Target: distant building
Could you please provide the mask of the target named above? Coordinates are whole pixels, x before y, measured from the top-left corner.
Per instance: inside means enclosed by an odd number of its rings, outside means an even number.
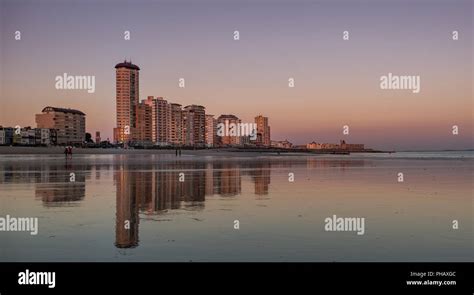
[[[14,128],[10,127],[4,127],[0,126],[0,145],[11,145],[13,144]]]
[[[340,147],[338,144],[330,143],[322,143],[321,145],[321,149],[325,150],[328,149],[332,150],[337,149],[341,148]]]
[[[257,126],[257,137],[256,144],[259,145],[266,146],[270,146],[271,144],[270,127],[268,123],[268,117],[265,117],[261,115],[260,115],[256,117],[255,118],[255,122]]]
[[[273,147],[280,148],[284,148],[289,149],[293,147],[293,144],[287,140],[283,140],[285,141],[271,141],[271,146]]]
[[[329,149],[333,150],[334,149],[338,149],[341,147],[337,144],[329,143],[318,143],[313,141],[313,142],[306,144],[306,148],[309,149],[324,150]]]
[[[35,145],[36,143],[36,131],[29,126],[27,127],[25,127],[20,130],[19,139],[17,137],[16,143],[22,145]]]
[[[342,140],[341,139],[340,144],[328,143],[317,143],[313,141],[313,142],[307,144],[306,147],[307,149],[326,150],[330,150],[339,149],[349,151],[363,151],[364,149],[364,144],[348,144],[344,141],[346,140]]]
[[[95,143],[99,143],[101,142],[101,138],[100,131],[96,131],[95,136]]]
[[[52,133],[53,135],[54,133],[54,129],[42,128],[36,128],[35,131],[35,144],[46,145],[51,145],[55,143],[53,139]],[[52,131],[53,129],[53,133]]]
[[[363,151],[365,149],[364,144],[348,144],[344,141],[346,140],[341,140],[340,143],[340,148],[349,151]]]
[[[183,109],[184,117],[185,139],[185,145],[192,146],[201,147],[205,147],[205,107],[198,105],[188,105]]]
[[[20,129],[20,132],[16,132],[16,129],[13,135],[13,138],[12,143],[15,145],[21,145],[22,143],[22,134]]]
[[[170,136],[170,141],[172,145],[176,145],[179,146],[184,144],[185,142],[184,113],[180,104],[175,103],[171,103],[170,106],[171,117]]]
[[[137,115],[139,100],[139,67],[125,60],[123,63],[120,63],[115,66],[116,72],[116,128],[114,128],[114,141],[118,143],[125,143],[136,138]]]
[[[208,147],[212,147],[216,144],[217,144],[216,140],[217,122],[213,115],[206,114],[206,137],[205,135],[206,141],[206,146]]]
[[[169,145],[171,140],[171,105],[163,97],[159,97],[155,98],[152,96],[148,96],[146,103],[151,107],[152,113],[152,140],[155,144],[162,145]]]
[[[321,144],[319,143],[317,143],[313,141],[313,142],[307,144],[306,147],[308,149],[321,149]]]
[[[142,145],[152,145],[152,107],[144,101],[138,104],[137,113],[136,138],[136,142]]]
[[[241,145],[241,137],[239,136],[228,134],[230,130],[223,130],[228,128],[227,127],[223,128],[221,127],[226,126],[231,126],[231,124],[235,124],[236,127],[242,122],[237,116],[230,114],[223,114],[217,118],[217,137],[219,146],[237,146]]]
[[[85,138],[85,114],[78,110],[62,108],[47,106],[42,110],[42,114],[36,114],[36,120],[37,128],[54,129],[57,131],[57,144],[80,144],[84,142]],[[28,135],[24,134],[22,130],[21,138],[22,136],[22,142],[28,141],[31,145],[31,131],[27,131]],[[27,140],[24,138],[26,137],[30,138]]]
[[[245,136],[240,136],[240,145],[247,146],[251,145],[254,146],[254,141],[253,143],[251,135],[243,135]]]

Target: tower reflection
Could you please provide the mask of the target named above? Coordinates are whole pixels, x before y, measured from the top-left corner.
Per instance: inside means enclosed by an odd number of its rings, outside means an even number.
[[[85,162],[78,158],[71,162],[64,162],[62,158],[52,158],[45,161],[13,160],[0,160],[0,185],[7,196],[15,184],[33,185],[35,189],[35,198],[42,202],[43,207],[80,206],[87,195],[86,190],[88,184],[96,184],[113,176],[116,203],[115,244],[116,248],[131,248],[139,246],[139,233],[140,215],[165,215],[174,210],[200,211],[205,209],[206,198],[232,198],[240,196],[244,187],[246,194],[253,193],[256,197],[269,195],[272,188],[271,181],[272,173],[279,177],[297,169],[320,169],[323,174],[329,166],[344,171],[349,168],[367,166],[367,161],[350,159],[345,160],[323,159],[315,157],[276,158],[220,159],[213,158],[207,159],[175,160],[169,157],[156,155],[138,156],[117,155],[112,157],[92,157]],[[253,191],[249,191],[248,183],[253,183]],[[75,175],[71,182],[71,173]]]
[[[115,246],[118,248],[132,248],[138,246],[139,214],[138,202],[137,197],[140,196],[141,190],[138,188],[142,187],[142,179],[140,173],[135,173],[127,171],[121,169],[121,170],[115,173],[116,193],[116,237]]]
[[[165,162],[163,163],[147,164],[141,165],[139,170],[132,164],[123,164],[115,171],[114,178],[116,189],[116,234],[115,247],[120,248],[132,248],[139,245],[139,231],[140,213],[148,215],[157,214],[164,214],[170,210],[184,209],[189,210],[204,210],[206,196],[234,197],[242,193],[242,176],[250,176],[255,186],[255,195],[268,194],[271,175],[270,171],[271,165],[267,163],[255,163],[243,170],[244,165],[238,162]]]

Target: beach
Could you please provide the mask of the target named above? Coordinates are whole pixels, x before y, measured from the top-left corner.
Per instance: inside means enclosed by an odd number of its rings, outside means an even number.
[[[26,232],[6,232],[0,261],[472,261],[472,184],[473,162],[472,152],[427,154],[423,157],[418,153],[337,155],[283,155],[215,152],[208,150],[185,151],[181,157],[176,157],[173,150],[149,154],[77,154],[67,161],[58,149],[58,154],[16,154],[0,155],[0,216],[38,218],[38,234],[33,236]],[[325,220],[334,216],[345,218],[364,218],[364,234],[325,230]],[[453,229],[453,220],[459,221],[459,229]],[[399,182],[398,175],[402,171],[405,181]],[[235,221],[239,221],[239,228],[235,230]],[[125,231],[124,223],[130,224]]]
[[[168,149],[133,149],[111,148],[73,148],[73,154],[93,155],[94,154],[102,155],[107,154],[175,154],[176,150],[172,148]],[[47,155],[64,154],[64,147],[30,147],[8,146],[0,146],[0,155],[28,154],[33,155]],[[258,155],[264,152],[254,151],[237,151],[236,149],[228,148],[222,149],[182,149],[180,153],[190,155],[220,155],[223,153],[227,155],[240,155],[244,153],[247,155]],[[271,150],[264,153],[278,153]],[[287,154],[295,154],[293,153],[284,153]]]

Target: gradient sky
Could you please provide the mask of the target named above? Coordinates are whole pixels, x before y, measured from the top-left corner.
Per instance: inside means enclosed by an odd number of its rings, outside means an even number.
[[[273,140],[289,140],[297,144],[311,142],[338,142],[341,138],[353,143],[364,143],[369,147],[385,149],[473,149],[473,58],[472,1],[438,0],[434,1],[211,1],[45,1],[0,0],[1,17],[0,126],[35,126],[34,115],[47,105],[80,109],[87,114],[86,125],[87,132],[101,131],[103,138],[112,138],[112,130],[115,125],[115,64],[129,58],[140,67],[140,98],[145,99],[147,95],[162,96],[174,103],[205,105],[207,113],[216,115],[233,113],[246,122],[252,122],[255,115],[262,114],[269,117]],[[379,78],[389,72],[401,75],[421,75],[421,92],[379,90]],[[90,95],[84,90],[55,90],[55,77],[65,72],[71,75],[96,75],[96,92]],[[452,136],[450,127],[455,124],[460,127],[460,135]],[[350,136],[342,136],[342,125],[350,125]],[[459,30],[460,40],[452,41],[451,35],[452,30]],[[186,78],[186,89],[178,88],[179,77]],[[350,30],[350,41],[342,41],[343,30]],[[295,77],[296,88],[288,88],[288,77]],[[122,34],[126,30],[131,30],[131,41],[125,41]],[[15,30],[22,31],[22,41],[14,41]],[[240,41],[233,41],[233,30],[240,30]]]

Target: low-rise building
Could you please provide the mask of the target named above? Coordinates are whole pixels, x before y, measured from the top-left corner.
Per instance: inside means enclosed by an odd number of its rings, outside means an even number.
[[[273,147],[280,148],[284,148],[289,149],[293,147],[293,144],[287,140],[283,140],[285,141],[271,141],[271,146]]]
[[[1,127],[0,125],[0,145],[9,145],[13,144],[14,128],[10,127]]]
[[[308,149],[321,149],[321,143],[317,143],[313,141],[313,142],[307,144],[306,147]]]
[[[348,144],[344,141],[346,140],[341,140],[340,143],[340,148],[349,151],[363,151],[365,148],[364,144]]]
[[[36,123],[38,128],[57,129],[57,144],[80,144],[84,142],[85,138],[85,114],[78,110],[62,108],[52,107],[48,106],[43,109],[41,114],[36,114]]]
[[[36,128],[35,131],[35,144],[48,145],[52,145],[54,144],[53,135],[56,133],[54,129],[42,128]]]
[[[326,150],[330,150],[339,149],[347,151],[362,151],[366,148],[364,148],[364,144],[348,144],[344,141],[346,140],[342,140],[341,139],[340,144],[328,143],[317,143],[313,141],[313,142],[307,144],[306,147],[307,149]]]
[[[325,150],[328,149],[332,150],[337,149],[341,148],[340,147],[338,144],[330,143],[322,143],[321,145],[321,149]]]
[[[36,130],[30,127],[26,127],[21,129],[20,134],[21,137],[20,142],[21,145],[35,145],[36,143]]]

